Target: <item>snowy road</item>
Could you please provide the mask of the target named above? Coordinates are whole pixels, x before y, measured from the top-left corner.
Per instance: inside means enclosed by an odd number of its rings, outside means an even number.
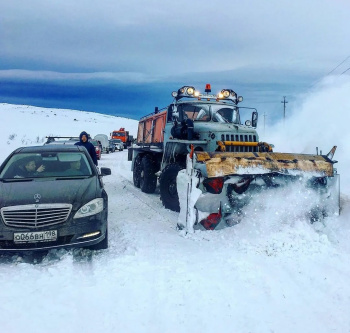
[[[33,264],[19,258],[4,259],[0,267],[0,314],[3,332],[183,332],[349,332],[350,287],[349,248],[347,240],[350,236],[349,227],[338,230],[343,219],[334,220],[332,226],[313,226],[303,221],[289,220],[277,225],[263,214],[259,218],[264,225],[258,225],[258,221],[245,221],[235,227],[215,232],[198,232],[192,235],[182,235],[176,228],[178,214],[164,209],[157,194],[148,195],[133,187],[130,165],[126,151],[103,155],[100,165],[112,168],[112,175],[104,178],[106,189],[109,195],[109,208],[110,246],[108,250],[96,253],[51,252],[41,263]]]

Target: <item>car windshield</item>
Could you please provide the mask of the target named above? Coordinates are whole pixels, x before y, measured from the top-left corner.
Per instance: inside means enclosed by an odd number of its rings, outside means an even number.
[[[12,179],[35,178],[66,177],[85,176],[92,176],[92,170],[85,154],[78,152],[51,152],[49,153],[20,153],[13,155],[3,168],[0,174],[0,179]]]

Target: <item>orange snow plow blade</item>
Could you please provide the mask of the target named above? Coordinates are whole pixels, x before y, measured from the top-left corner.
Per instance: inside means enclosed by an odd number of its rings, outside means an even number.
[[[325,176],[332,177],[334,174],[333,165],[333,161],[325,155],[299,154],[288,153],[268,152],[204,152],[199,151],[194,152],[195,158],[195,162],[204,163],[206,167],[207,178],[235,175],[278,173],[286,175],[310,174],[312,176]]]

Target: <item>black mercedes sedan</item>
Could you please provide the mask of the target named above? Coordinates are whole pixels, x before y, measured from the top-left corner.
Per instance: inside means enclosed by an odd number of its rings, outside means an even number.
[[[106,249],[108,245],[108,197],[103,185],[102,176],[110,175],[112,171],[108,168],[96,168],[88,152],[84,147],[72,145],[44,145],[18,148],[7,157],[0,167],[0,252],[15,252],[45,250],[61,248],[81,247],[95,249]]]

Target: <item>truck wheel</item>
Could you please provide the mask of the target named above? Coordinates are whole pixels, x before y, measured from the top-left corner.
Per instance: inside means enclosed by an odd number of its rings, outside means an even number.
[[[141,162],[140,171],[140,187],[142,192],[147,193],[154,193],[157,183],[157,177],[155,174],[156,170],[156,166],[155,163],[150,155],[146,155],[142,158]]]
[[[179,171],[183,169],[179,164],[173,163],[166,166],[162,172],[159,180],[160,186],[160,192],[161,200],[165,208],[175,211],[180,212],[180,207],[177,189],[176,178]]]
[[[139,155],[137,155],[137,156],[135,159],[133,173],[133,182],[135,187],[140,188],[140,184],[141,170],[141,160],[143,158]],[[120,152],[120,149],[119,150]]]

